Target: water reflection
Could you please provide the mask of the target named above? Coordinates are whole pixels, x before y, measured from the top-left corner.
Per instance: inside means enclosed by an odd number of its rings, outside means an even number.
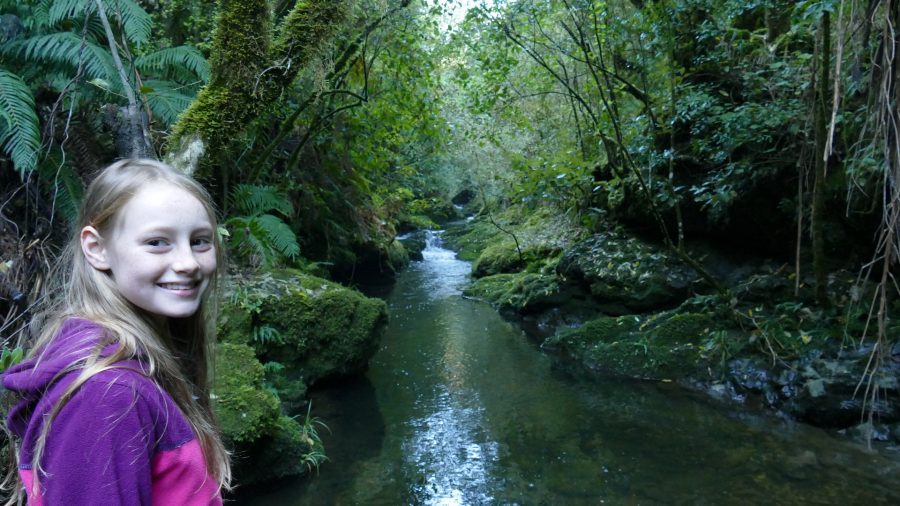
[[[241,498],[239,504],[423,504],[428,505],[535,504],[740,505],[749,504],[900,504],[900,468],[896,460],[834,439],[819,430],[744,411],[731,411],[666,384],[592,380],[557,366],[559,362],[538,352],[515,327],[501,319],[490,307],[459,297],[470,266],[433,242],[423,257],[400,276],[388,299],[392,317],[381,348],[373,360],[365,382],[314,393],[314,412],[333,427],[325,442],[330,458],[317,476],[251,498]]]

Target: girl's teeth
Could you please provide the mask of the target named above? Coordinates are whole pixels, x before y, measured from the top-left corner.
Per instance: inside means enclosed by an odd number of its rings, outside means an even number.
[[[170,284],[162,284],[161,286],[164,288],[172,290],[188,290],[192,288],[192,285]]]

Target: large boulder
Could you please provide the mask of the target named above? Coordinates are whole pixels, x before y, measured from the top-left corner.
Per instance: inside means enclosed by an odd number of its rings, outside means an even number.
[[[299,381],[308,385],[323,379],[354,374],[364,371],[370,358],[377,349],[382,330],[387,321],[387,309],[384,301],[367,297],[357,291],[329,281],[294,270],[278,270],[251,276],[232,277],[220,319],[220,338],[226,341],[241,342],[252,346],[262,361],[278,364],[271,367],[285,384]],[[285,386],[285,390],[305,390],[298,387]]]
[[[570,298],[570,294],[561,290],[557,278],[554,274],[530,273],[504,273],[479,278],[463,289],[463,294],[489,303],[500,310],[509,311],[523,315],[530,314],[543,310],[564,305]]]
[[[604,312],[611,314],[639,313],[649,310],[677,306],[690,294],[692,286],[700,279],[694,271],[663,249],[634,238],[627,238],[612,232],[597,234],[566,250],[555,270],[565,280],[579,285],[588,290]]]
[[[227,282],[218,323],[219,342],[216,348],[216,378],[214,390],[214,406],[226,441],[239,457],[235,461],[235,477],[242,484],[260,483],[287,476],[303,474],[316,465],[323,452],[311,421],[298,422],[298,415],[305,414],[307,385],[326,378],[355,374],[363,371],[376,349],[388,314],[383,301],[366,297],[357,291],[296,270],[278,270],[251,275],[231,277]]]

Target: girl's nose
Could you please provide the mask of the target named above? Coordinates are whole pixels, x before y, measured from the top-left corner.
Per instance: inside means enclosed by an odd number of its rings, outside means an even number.
[[[194,255],[194,251],[189,246],[185,248],[177,248],[176,253],[176,257],[173,259],[172,268],[175,272],[184,273],[193,273],[199,269],[199,264]]]

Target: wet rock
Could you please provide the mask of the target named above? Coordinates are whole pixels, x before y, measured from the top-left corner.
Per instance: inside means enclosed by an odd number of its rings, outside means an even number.
[[[426,234],[426,230],[419,230],[402,235],[396,239],[404,246],[404,247],[408,254],[409,259],[415,261],[422,261],[423,257],[422,253],[426,247],[427,243]]]
[[[564,253],[556,269],[561,277],[571,282],[585,286],[597,302],[619,304],[629,312],[639,312],[676,305],[686,298],[691,288],[698,280],[697,274],[691,269],[672,257],[664,250],[634,238],[626,238],[611,232],[596,235],[575,245]]]
[[[252,345],[261,359],[276,361],[308,384],[327,378],[358,373],[364,370],[370,358],[377,348],[383,328],[387,321],[386,305],[382,300],[365,297],[359,292],[329,281],[292,270],[279,270],[252,276],[231,279],[219,324],[221,340]]]
[[[521,315],[527,315],[547,308],[560,306],[566,303],[571,295],[561,288],[555,275],[550,274],[518,273],[516,274],[498,274],[481,278],[477,280],[462,291],[464,295],[485,301],[502,310],[508,310]]]
[[[591,369],[616,376],[645,379],[684,380],[695,374],[700,374],[706,367],[697,344],[710,321],[703,315],[688,315],[669,312],[649,319],[634,315],[614,317],[606,316],[590,320],[579,328],[562,331],[544,341],[543,347],[562,351],[578,360]]]

